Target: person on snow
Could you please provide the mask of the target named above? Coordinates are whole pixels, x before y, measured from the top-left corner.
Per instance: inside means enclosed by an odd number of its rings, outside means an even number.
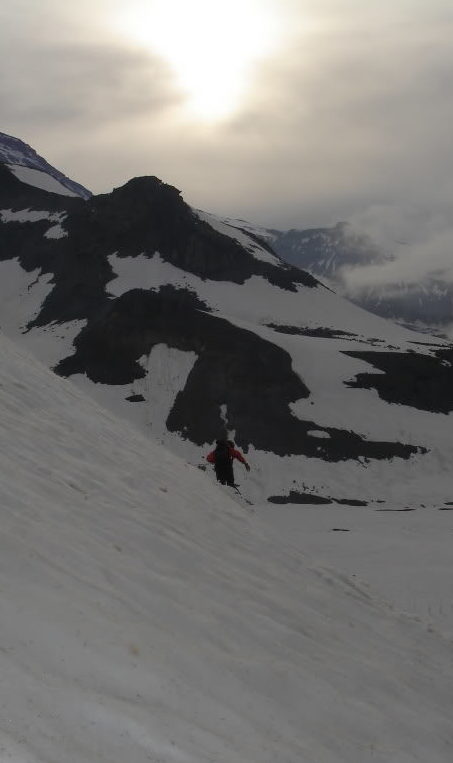
[[[207,461],[214,465],[216,477],[219,482],[235,488],[233,465],[233,460],[236,459],[245,465],[246,471],[250,471],[250,466],[240,452],[234,448],[234,443],[230,440],[217,440],[215,449],[207,455]]]

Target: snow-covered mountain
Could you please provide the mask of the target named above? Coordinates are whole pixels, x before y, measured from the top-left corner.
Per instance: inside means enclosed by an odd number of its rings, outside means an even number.
[[[348,271],[372,265],[386,265],[394,256],[391,252],[382,251],[367,235],[358,233],[347,223],[339,223],[332,227],[282,231],[258,229],[258,234],[271,242],[274,249],[285,261],[308,271],[360,306],[378,315],[422,330],[433,329],[436,333],[445,331],[453,322],[453,285],[439,277],[426,277],[415,283],[396,282],[383,285],[365,285],[359,288],[348,283]]]
[[[298,552],[293,544],[281,544],[255,514],[247,513],[201,473],[97,404],[68,381],[58,377],[0,335],[0,380],[1,622],[0,666],[4,691],[0,721],[0,759],[14,763],[125,763],[210,763],[292,763],[320,761],[328,763],[450,762],[452,745],[451,643],[430,626],[394,611],[360,581],[337,572]],[[436,549],[433,535],[416,539],[419,550]]]
[[[336,285],[341,279],[341,271],[346,267],[384,263],[388,257],[367,236],[357,233],[346,223],[339,223],[333,227],[304,229],[306,230],[291,229],[287,231],[268,230],[268,237],[277,253],[286,261],[296,266],[307,270],[322,279],[327,279]]]
[[[47,364],[192,463],[201,465],[214,439],[227,433],[247,453],[252,469],[243,486],[248,498],[276,503],[311,501],[349,503],[388,501],[400,503],[439,503],[451,498],[450,465],[453,451],[449,413],[453,410],[453,349],[446,343],[410,332],[368,313],[342,299],[309,274],[282,261],[252,229],[190,209],[176,189],[153,177],[136,178],[109,194],[83,198],[44,190],[19,177],[9,163],[0,164],[0,226],[1,324],[3,331],[20,340]]]
[[[415,328],[421,331],[433,333],[440,336],[448,335],[453,322],[453,284],[439,278],[429,277],[416,284],[408,284],[402,281],[379,287],[369,285],[358,290],[351,290],[347,288],[346,294],[358,304],[375,313]]]
[[[61,172],[50,165],[47,161],[37,154],[35,150],[25,143],[17,138],[0,132],[0,163],[6,164],[21,181],[52,192],[70,196],[79,196],[86,199],[91,196],[91,192],[78,183],[68,178]]]

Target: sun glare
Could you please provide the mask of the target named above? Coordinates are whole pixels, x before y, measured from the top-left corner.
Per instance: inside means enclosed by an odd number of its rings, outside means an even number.
[[[121,16],[122,31],[130,38],[164,58],[175,75],[178,84],[186,99],[186,108],[193,117],[207,121],[217,121],[234,113],[246,95],[251,78],[254,64],[269,55],[278,44],[280,36],[279,19],[273,0],[227,0],[219,2],[211,0],[157,0],[142,1],[130,6],[128,11]]]

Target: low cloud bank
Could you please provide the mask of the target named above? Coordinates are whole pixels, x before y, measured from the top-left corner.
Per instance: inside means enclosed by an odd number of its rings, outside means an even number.
[[[446,210],[433,212],[416,206],[374,205],[361,214],[349,218],[352,234],[367,235],[383,254],[383,264],[377,264],[345,268],[341,273],[348,292],[357,293],[371,288],[390,287],[397,291],[403,287],[420,287],[424,282],[453,284],[453,211]]]

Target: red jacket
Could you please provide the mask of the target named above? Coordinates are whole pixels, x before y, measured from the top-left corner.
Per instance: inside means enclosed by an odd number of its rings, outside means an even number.
[[[247,463],[241,453],[233,447],[229,446],[228,450],[229,456],[231,460],[236,459],[242,463],[246,465]],[[208,462],[214,464],[216,455],[215,450],[208,454],[207,459]]]

